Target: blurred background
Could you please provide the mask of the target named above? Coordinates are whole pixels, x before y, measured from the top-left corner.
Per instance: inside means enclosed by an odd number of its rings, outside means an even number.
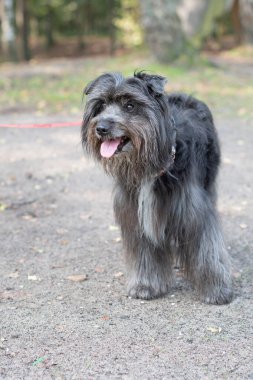
[[[183,55],[193,56],[199,49],[215,51],[232,48],[245,42],[253,43],[253,1],[247,0],[103,0],[1,0],[1,11],[0,15],[1,25],[1,60],[19,61],[40,58],[62,56],[77,56],[101,54],[119,54],[138,47],[142,47],[145,41],[151,52],[162,62],[169,62]]]
[[[0,0],[0,91],[0,111],[5,113],[32,109],[38,113],[59,112],[78,113],[80,102],[80,95],[85,84],[95,76],[107,70],[121,71],[126,75],[130,74],[136,69],[143,69],[163,74],[172,80],[167,89],[188,91],[215,105],[220,102],[220,95],[230,95],[228,102],[238,104],[238,96],[242,101],[237,110],[241,116],[253,114],[248,111],[249,95],[253,95],[252,91],[253,35],[253,0],[67,0]],[[233,70],[230,78],[227,72],[228,68]],[[245,91],[240,91],[242,84]],[[220,89],[221,80],[223,84]]]

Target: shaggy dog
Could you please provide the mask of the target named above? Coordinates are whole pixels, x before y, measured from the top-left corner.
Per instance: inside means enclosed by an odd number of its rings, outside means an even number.
[[[85,90],[87,99],[82,128],[82,141],[84,146],[115,180],[114,207],[116,219],[120,226],[128,267],[128,293],[132,298],[151,299],[167,294],[172,284],[175,259],[182,267],[185,275],[193,284],[204,302],[214,304],[224,304],[232,301],[232,292],[228,258],[220,227],[216,209],[216,192],[215,183],[220,161],[220,153],[219,144],[211,113],[206,105],[192,97],[182,94],[167,94],[164,89],[166,81],[164,77],[138,72],[133,77],[125,78],[119,73],[107,73],[100,76],[88,85]]]

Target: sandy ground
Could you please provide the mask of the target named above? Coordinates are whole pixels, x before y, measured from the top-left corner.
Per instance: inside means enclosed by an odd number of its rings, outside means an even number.
[[[234,286],[236,298],[229,306],[213,306],[202,304],[188,285],[179,281],[166,297],[152,301],[133,300],[127,297],[124,284],[124,265],[119,231],[115,225],[112,211],[111,184],[99,168],[83,157],[79,128],[68,128],[33,130],[0,129],[0,232],[1,236],[0,269],[0,379],[225,379],[253,379],[253,299],[252,295],[253,241],[252,229],[253,209],[252,195],[253,173],[253,122],[245,124],[237,120],[227,120],[217,119],[217,124],[223,148],[223,163],[219,181],[219,204],[227,245],[233,259]],[[36,121],[35,115],[22,115],[0,117],[0,122],[13,121]],[[56,115],[49,120],[63,121],[61,117]]]

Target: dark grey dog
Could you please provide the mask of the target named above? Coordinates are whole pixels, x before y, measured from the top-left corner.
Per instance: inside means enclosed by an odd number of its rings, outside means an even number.
[[[166,294],[170,288],[173,278],[173,266],[176,259],[182,267],[186,276],[196,287],[203,301],[215,304],[223,304],[232,301],[231,281],[227,255],[215,207],[216,199],[215,183],[220,159],[219,144],[211,113],[206,105],[192,97],[181,94],[167,94],[164,90],[165,78],[140,72],[127,79],[118,73],[109,73],[102,75],[87,86],[85,93],[88,97],[82,127],[82,140],[85,147],[103,166],[107,173],[111,174],[115,181],[114,209],[117,221],[120,225],[129,269],[128,290],[129,295],[136,298],[149,299]]]

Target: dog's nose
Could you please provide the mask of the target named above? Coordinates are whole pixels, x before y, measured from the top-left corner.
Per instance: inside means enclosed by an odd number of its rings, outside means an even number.
[[[103,136],[107,134],[109,130],[109,127],[107,125],[101,124],[103,125],[97,125],[96,128],[96,132],[101,136]]]
[[[100,122],[96,125],[96,131],[98,135],[103,136],[104,136],[110,133],[111,130],[113,125],[113,122],[109,120],[104,120]]]

